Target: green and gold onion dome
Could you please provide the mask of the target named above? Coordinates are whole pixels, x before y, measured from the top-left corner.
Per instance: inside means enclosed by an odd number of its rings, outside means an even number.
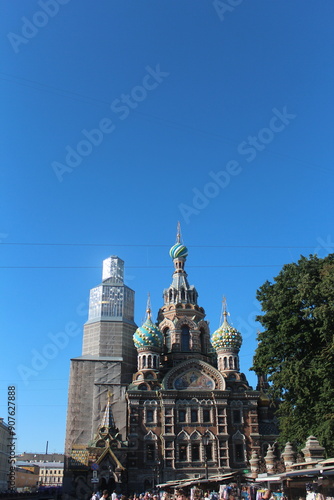
[[[137,349],[145,347],[154,347],[161,348],[163,344],[163,334],[156,325],[155,326],[151,319],[150,308],[147,311],[147,317],[145,321],[141,327],[137,328],[133,336],[133,339],[135,346]]]
[[[169,253],[170,256],[173,260],[177,258],[186,258],[188,254],[188,250],[187,247],[179,242],[178,242],[170,248]]]
[[[242,337],[240,333],[237,329],[233,327],[228,323],[227,318],[227,314],[228,313],[224,312],[224,320],[221,326],[213,333],[211,338],[211,342],[213,346],[216,350],[221,349],[240,349],[242,342]]]

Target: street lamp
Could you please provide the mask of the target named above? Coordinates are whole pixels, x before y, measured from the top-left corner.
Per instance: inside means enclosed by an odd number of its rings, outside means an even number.
[[[154,467],[154,476],[153,489],[158,483],[159,485],[160,479],[160,467],[161,463],[159,459],[156,461],[156,465]]]
[[[205,478],[208,479],[208,460],[207,451],[207,447],[209,444],[209,436],[206,434],[204,434],[202,438],[202,442],[204,447],[204,451],[205,469]]]

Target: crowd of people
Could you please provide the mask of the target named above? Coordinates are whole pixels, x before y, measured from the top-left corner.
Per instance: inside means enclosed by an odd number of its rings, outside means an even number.
[[[169,493],[165,491],[140,493],[140,494],[135,493],[132,495],[127,496],[125,495],[119,495],[114,491],[110,496],[109,491],[105,490],[102,492],[97,492],[92,495],[91,500],[101,500],[105,499],[110,500],[201,500],[199,499],[208,500],[221,500],[216,492],[206,492],[199,496],[199,495],[194,498],[193,494],[187,495],[183,490],[179,490],[174,493]]]

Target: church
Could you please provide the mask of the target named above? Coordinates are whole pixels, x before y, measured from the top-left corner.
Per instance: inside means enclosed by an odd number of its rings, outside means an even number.
[[[134,291],[124,284],[124,262],[114,255],[103,262],[102,283],[90,291],[88,320],[84,326],[82,355],[71,360],[66,434],[64,486],[65,498],[86,498],[94,488],[123,492],[141,492],[167,482],[210,478],[236,471],[249,469],[252,457],[263,458],[269,445],[276,441],[278,433],[272,405],[265,393],[266,383],[260,379],[256,390],[250,387],[244,374],[240,371],[239,354],[243,336],[229,322],[225,303],[221,327],[211,334],[204,310],[198,303],[198,294],[194,285],[189,285],[185,267],[188,251],[183,242],[178,228],[176,242],[169,251],[174,267],[171,285],[163,291],[163,303],[154,322],[148,300],[145,323],[138,328],[134,321]]]

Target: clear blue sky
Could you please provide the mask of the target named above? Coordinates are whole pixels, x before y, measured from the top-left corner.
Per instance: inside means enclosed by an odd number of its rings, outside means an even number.
[[[1,31],[1,219],[0,223],[1,281],[1,312],[0,415],[7,420],[7,385],[17,385],[17,451],[43,451],[48,440],[50,451],[63,452],[70,358],[80,355],[89,289],[100,283],[102,259],[117,254],[126,262],[126,283],[136,291],[135,317],[138,324],[144,316],[147,294],[150,290],[154,315],[162,303],[162,289],[170,285],[173,268],[167,249],[175,242],[176,222],[181,220],[183,239],[189,250],[187,265],[189,281],[197,287],[200,305],[205,308],[212,332],[219,326],[222,295],[226,296],[231,321],[245,337],[240,354],[241,368],[253,386],[257,385],[254,374],[248,372],[256,344],[256,290],[266,279],[273,280],[283,264],[315,252],[323,257],[334,250],[333,211],[333,41],[334,2],[326,0],[316,3],[302,0],[252,1],[171,0],[167,1],[2,0]],[[50,357],[33,370],[33,357],[42,353],[55,334],[66,331],[76,332],[65,346],[48,351]],[[22,381],[22,366],[35,371]]]

